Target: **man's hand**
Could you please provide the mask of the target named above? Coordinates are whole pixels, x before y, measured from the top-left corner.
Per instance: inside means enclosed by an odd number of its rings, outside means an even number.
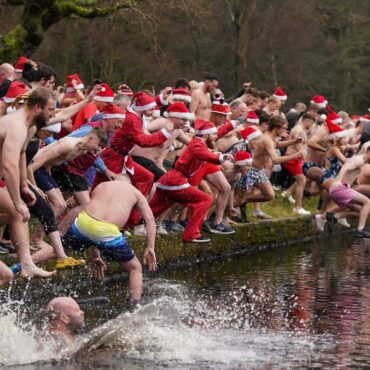
[[[155,252],[153,248],[146,248],[145,253],[144,251],[143,261],[144,265],[148,266],[150,272],[151,271],[156,271],[157,269],[157,264]]]
[[[162,92],[164,100],[165,99],[167,99],[168,95],[171,94],[172,90],[172,88],[170,87],[166,87]]]
[[[231,207],[229,211],[231,216],[235,217],[239,215],[240,213],[236,208],[232,207]]]
[[[89,94],[86,99],[90,102],[92,101],[97,93],[102,90],[103,87],[100,85],[96,85]]]
[[[91,268],[92,276],[97,279],[103,279],[105,276],[105,272],[107,268],[107,266],[103,260],[102,261],[101,257],[94,257],[91,262]]]
[[[285,132],[282,133],[280,137],[285,140],[288,140],[289,136],[289,133],[285,131]]]
[[[23,218],[23,222],[27,222],[30,218],[30,213],[28,208],[26,204],[21,200],[20,201],[14,204],[16,211],[21,214],[22,218]]]
[[[113,181],[117,179],[117,178],[121,176],[120,174],[116,174],[108,169],[105,172],[105,176],[111,181]]]
[[[223,154],[223,157],[224,161],[229,161],[234,162],[234,157],[230,154]]]
[[[295,144],[299,144],[303,142],[303,138],[301,137],[297,137],[295,140]]]
[[[24,186],[26,187],[22,187],[21,190],[22,197],[28,206],[31,206],[35,204],[36,202],[36,197],[34,193],[32,192],[28,186]]]
[[[33,189],[44,199],[48,199],[48,197],[39,187],[33,186]]]

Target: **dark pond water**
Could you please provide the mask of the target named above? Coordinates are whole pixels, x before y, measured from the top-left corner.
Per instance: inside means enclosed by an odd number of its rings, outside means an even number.
[[[141,369],[146,368],[197,369],[348,368],[370,368],[370,242],[353,243],[351,238],[342,236],[319,243],[308,243],[260,253],[164,272],[148,277],[145,282],[145,304],[132,314],[128,312],[125,302],[127,281],[118,280],[106,286],[96,285],[81,288],[77,295],[102,295],[110,298],[110,304],[86,308],[87,329],[80,337],[80,347],[76,354],[64,354],[62,359],[52,354],[47,343],[42,345],[35,339],[42,325],[42,308],[55,292],[51,286],[38,296],[27,292],[20,296],[16,294],[16,289],[2,293],[0,311],[0,363],[15,369]],[[71,293],[66,287],[61,287],[57,294]],[[15,303],[15,299],[22,300],[22,305]],[[5,303],[9,296],[13,304]]]

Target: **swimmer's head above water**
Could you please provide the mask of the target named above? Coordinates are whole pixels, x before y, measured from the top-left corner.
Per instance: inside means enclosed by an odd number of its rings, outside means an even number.
[[[47,310],[47,314],[49,322],[49,332],[54,336],[59,337],[63,337],[70,341],[75,341],[75,332],[85,326],[84,316],[84,312],[80,308],[77,302],[73,298],[69,297],[58,297],[53,299],[48,303]]]

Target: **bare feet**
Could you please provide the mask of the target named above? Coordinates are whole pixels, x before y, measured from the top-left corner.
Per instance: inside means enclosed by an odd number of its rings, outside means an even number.
[[[53,271],[49,272],[37,267],[36,265],[32,264],[26,265],[24,264],[22,265],[21,276],[25,278],[30,278],[34,276],[36,276],[46,278],[50,277],[54,275],[55,275],[56,271]]]

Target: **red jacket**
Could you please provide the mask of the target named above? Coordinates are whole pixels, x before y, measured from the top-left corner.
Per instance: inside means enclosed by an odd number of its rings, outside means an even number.
[[[144,132],[142,128],[142,122],[140,118],[134,113],[132,109],[128,108],[125,118],[123,122],[122,127],[118,128],[114,133],[111,142],[111,147],[118,152],[123,155],[129,154],[135,145],[142,147],[152,147],[157,146],[162,144],[170,137],[170,133],[165,129],[159,131],[149,135]]]
[[[174,168],[183,174],[188,178],[193,174],[206,162],[214,164],[219,164],[223,162],[223,156],[215,153],[211,152],[207,146],[204,140],[198,137],[194,137],[176,162]]]

